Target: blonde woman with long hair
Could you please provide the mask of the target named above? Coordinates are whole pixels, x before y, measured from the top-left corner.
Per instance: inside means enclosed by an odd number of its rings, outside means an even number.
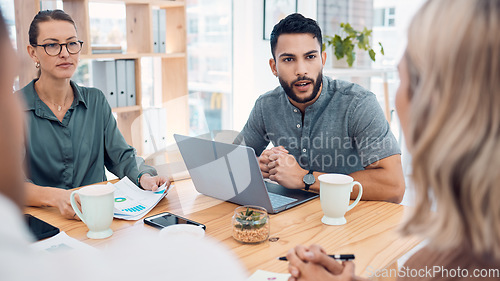
[[[408,235],[418,235],[429,241],[426,246],[410,258],[398,275],[401,280],[415,278],[422,280],[458,280],[463,279],[500,280],[500,171],[500,0],[429,0],[417,13],[409,28],[407,49],[398,67],[401,83],[396,95],[396,105],[408,148],[413,157],[412,161],[416,206],[403,223],[402,233]],[[355,280],[353,262],[348,262],[341,264],[327,257],[321,247],[314,245],[309,247],[298,246],[288,253],[290,280]]]

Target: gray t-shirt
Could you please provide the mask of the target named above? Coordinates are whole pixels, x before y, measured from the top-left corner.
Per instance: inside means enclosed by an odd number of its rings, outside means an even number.
[[[258,98],[246,124],[235,142],[247,145],[253,148],[259,156],[271,141],[274,146],[284,146],[296,159],[302,168],[321,172],[349,174],[358,171],[375,162],[389,156],[401,153],[398,143],[392,133],[381,108],[376,99],[375,95],[356,84],[323,76],[323,87],[320,95],[316,102],[306,108],[303,121],[301,111],[291,104],[281,86],[263,95]]]

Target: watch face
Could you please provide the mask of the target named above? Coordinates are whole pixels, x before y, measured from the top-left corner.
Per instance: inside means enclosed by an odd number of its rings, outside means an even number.
[[[315,183],[315,178],[313,174],[306,174],[303,178],[304,183],[309,184],[307,185],[311,185]]]

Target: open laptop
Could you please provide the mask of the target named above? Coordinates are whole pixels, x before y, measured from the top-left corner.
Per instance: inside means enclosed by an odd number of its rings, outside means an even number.
[[[302,190],[290,189],[264,180],[261,173],[253,148],[245,146],[223,143],[210,140],[173,134],[179,149],[197,191],[205,195],[241,205],[254,205],[263,207],[270,213],[277,213],[318,197],[318,194]]]

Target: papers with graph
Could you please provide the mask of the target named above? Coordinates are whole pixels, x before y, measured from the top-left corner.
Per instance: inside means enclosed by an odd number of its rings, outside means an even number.
[[[114,217],[116,218],[128,220],[136,220],[140,219],[148,213],[151,209],[155,207],[160,200],[167,195],[168,191],[174,186],[170,185],[167,189],[166,183],[160,186],[158,190],[154,192],[140,189],[126,177],[114,184],[108,183],[115,187]]]
[[[58,253],[65,252],[73,250],[97,251],[98,250],[94,248],[85,243],[84,243],[69,236],[63,231],[54,236],[50,238],[39,241],[32,244],[31,245],[32,248],[38,251],[44,251],[52,253]]]

